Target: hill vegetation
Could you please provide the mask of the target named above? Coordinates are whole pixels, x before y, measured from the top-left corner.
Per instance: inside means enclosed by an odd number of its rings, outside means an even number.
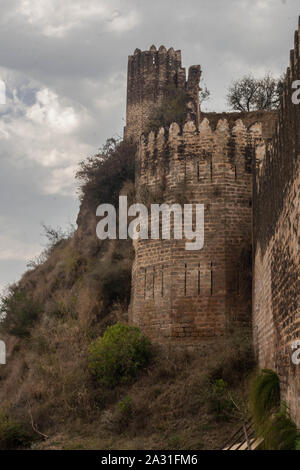
[[[97,240],[95,209],[100,202],[115,202],[120,194],[127,194],[130,202],[134,196],[134,144],[119,142],[111,139],[101,151],[81,164],[78,175],[81,186],[81,207],[77,222],[77,229],[66,233],[45,226],[48,245],[41,257],[32,261],[19,283],[10,287],[2,299],[1,337],[6,341],[8,353],[7,365],[0,370],[0,448],[132,449],[147,448],[189,449],[218,448],[241,421],[246,413],[246,380],[254,363],[252,359],[250,333],[241,339],[238,332],[231,334],[231,340],[205,341],[198,351],[191,352],[171,350],[154,345],[135,328],[130,327],[127,322],[133,252],[131,240]],[[105,354],[106,349],[110,351],[109,360]]]

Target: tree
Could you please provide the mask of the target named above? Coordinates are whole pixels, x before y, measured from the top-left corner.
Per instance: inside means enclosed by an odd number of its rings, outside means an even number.
[[[284,77],[276,78],[268,73],[262,78],[255,78],[250,74],[245,76],[238,80],[234,81],[228,89],[227,100],[229,105],[233,110],[242,111],[267,110],[273,110],[278,108],[283,89]]]
[[[200,89],[199,97],[200,105],[204,102],[210,99],[210,94],[211,94],[207,87],[205,83],[203,83],[202,87]]]
[[[134,181],[135,175],[135,162],[136,146],[134,143],[126,141],[119,141],[113,138],[109,138],[97,154],[86,159],[80,162],[76,176],[80,183],[80,189],[81,191],[80,198],[96,207],[101,203],[106,203],[117,204],[120,190],[126,181]]]

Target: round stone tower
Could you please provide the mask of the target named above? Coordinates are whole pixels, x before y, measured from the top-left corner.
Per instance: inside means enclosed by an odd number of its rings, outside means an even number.
[[[191,99],[190,108],[190,113],[198,126],[200,118],[199,93],[199,85],[201,73],[200,66],[191,66],[189,69],[188,78],[186,81],[186,72],[181,63],[181,50],[175,51],[171,47],[168,51],[163,45],[157,50],[155,46],[152,46],[149,51],[141,51],[137,48],[133,55],[129,56],[128,61],[127,107],[126,126],[124,132],[124,137],[137,141],[146,127],[148,118],[153,108],[159,106],[167,95],[169,87],[172,86],[185,90]]]
[[[153,238],[149,230],[149,239],[134,240],[135,256],[132,274],[132,290],[130,310],[130,320],[151,337],[159,341],[186,342],[196,342],[204,338],[224,335],[229,326],[249,323],[251,316],[251,288],[252,162],[256,143],[261,137],[261,125],[255,124],[248,129],[239,118],[235,121],[223,119],[211,123],[205,118],[200,120],[199,94],[200,66],[190,67],[187,81],[181,62],[181,51],[167,50],[162,46],[158,50],[153,46],[150,51],[142,52],[138,49],[129,57],[128,72],[127,116],[125,138],[134,140],[139,144],[136,159],[136,202],[146,205],[149,211],[151,204],[175,204],[181,206],[184,221],[184,204],[191,204],[194,210],[196,204],[204,204],[204,248],[190,251],[186,249],[187,239],[175,239],[174,230],[169,239],[164,239],[161,219],[159,237]],[[175,123],[147,135],[143,134],[152,109],[160,104],[165,97],[170,84],[185,90],[190,98],[187,103],[186,122],[182,127]],[[171,232],[174,219],[171,213]]]

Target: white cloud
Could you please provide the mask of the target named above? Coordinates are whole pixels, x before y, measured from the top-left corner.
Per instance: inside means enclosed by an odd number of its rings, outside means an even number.
[[[83,142],[77,134],[79,126],[88,125],[90,117],[85,109],[77,105],[77,109],[65,100],[60,97],[52,90],[46,87],[38,89],[38,84],[29,83],[26,88],[24,82],[21,87],[8,81],[9,96],[7,106],[0,122],[0,138],[2,154],[9,155],[10,164],[18,169],[31,165],[35,165],[49,169],[42,178],[37,179],[34,183],[41,193],[55,195],[53,194],[70,195],[75,193],[75,187],[74,174],[77,163],[83,158],[93,152],[93,147]],[[28,106],[24,100],[24,96],[30,95],[34,103]]]
[[[77,165],[73,165],[63,168],[56,168],[52,170],[49,175],[49,178],[42,190],[47,194],[51,194],[71,195],[75,196],[76,192],[76,188],[74,185],[75,174],[78,168]]]
[[[17,12],[25,18],[27,22],[41,31],[43,35],[51,37],[62,38],[73,29],[88,23],[90,21],[97,21],[99,25],[108,23],[107,29],[110,31],[123,32],[130,30],[139,22],[139,17],[135,10],[123,15],[117,7],[120,2],[116,1],[106,2],[99,0],[22,0],[17,8]]]
[[[49,127],[61,133],[68,133],[74,131],[79,123],[79,116],[77,116],[74,110],[71,106],[63,107],[60,103],[57,95],[47,88],[45,88],[37,92],[36,97],[37,102],[26,110],[26,117],[30,120],[40,125],[51,126]]]
[[[60,0],[21,0],[18,10],[27,20],[31,24],[40,28],[42,32],[45,36],[62,37],[73,28],[92,17],[106,17],[108,13],[108,8],[100,1],[92,1],[64,0],[63,2]]]
[[[10,234],[0,234],[0,261],[16,260],[20,260],[27,261],[37,256],[41,251],[40,245],[27,243],[19,239],[15,238]]]
[[[105,110],[110,110],[115,107],[119,106],[120,107],[123,102],[124,98],[124,91],[126,88],[126,80],[127,78],[125,73],[118,73],[113,74],[105,81],[96,84],[96,89],[94,93],[95,99],[95,103],[96,107]],[[93,86],[93,84],[89,82],[89,86]]]
[[[94,153],[107,137],[122,132],[122,117],[125,113],[127,55],[132,53],[136,47],[147,49],[153,43],[182,49],[184,64],[200,63],[212,98],[207,105],[208,110],[224,111],[226,87],[232,80],[249,71],[261,75],[265,71],[283,71],[288,59],[288,51],[293,45],[292,35],[297,23],[299,0],[280,1],[268,0],[191,0],[187,2],[169,0],[152,2],[136,0],[3,0],[0,3],[0,39],[1,59],[0,76],[8,86],[7,105],[0,105],[0,180],[4,197],[0,198],[1,214],[6,214],[7,218],[0,228],[6,227],[12,235],[0,239],[3,256],[13,260],[1,263],[0,285],[13,279],[22,272],[21,264],[27,251],[31,257],[36,248],[29,241],[39,242],[38,224],[42,219],[51,224],[63,224],[68,217],[72,223],[76,217],[78,206],[74,197],[65,197],[74,194],[75,183],[73,178],[78,160]],[[31,238],[24,242],[23,231]]]
[[[139,22],[140,18],[138,14],[135,10],[131,11],[126,15],[122,15],[120,11],[116,10],[117,11],[113,12],[112,17],[109,21],[109,23],[108,30],[120,33],[124,33],[124,32],[132,30]]]

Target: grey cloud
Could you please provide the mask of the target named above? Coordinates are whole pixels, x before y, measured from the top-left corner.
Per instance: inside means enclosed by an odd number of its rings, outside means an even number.
[[[127,56],[136,48],[147,49],[153,44],[182,49],[184,66],[201,63],[205,81],[212,94],[211,101],[206,104],[207,109],[220,111],[226,108],[225,89],[232,80],[248,71],[259,74],[270,70],[280,74],[288,64],[288,54],[293,45],[293,32],[297,25],[299,10],[298,0],[188,0],[184,2],[180,0],[115,0],[103,2],[99,0],[32,0],[26,4],[21,0],[2,0],[0,7],[0,78],[9,77],[9,103],[0,110],[0,219],[1,223],[0,242],[4,243],[3,233],[15,243],[17,253],[20,247],[30,254],[42,241],[40,225],[42,221],[55,226],[75,221],[79,203],[72,193],[72,175],[79,159],[94,152],[112,135],[121,135],[124,124]],[[25,260],[0,259],[0,284],[14,280],[25,267]],[[50,121],[48,111],[53,106],[57,120],[62,115],[70,125],[73,118],[79,122],[64,133]],[[39,102],[39,92],[50,92],[49,104]]]

